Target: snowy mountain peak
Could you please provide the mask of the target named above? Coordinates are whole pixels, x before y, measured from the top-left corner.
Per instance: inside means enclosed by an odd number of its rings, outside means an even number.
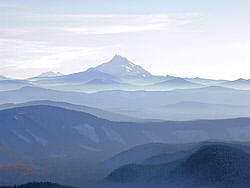
[[[133,63],[126,58],[119,55],[115,55],[112,59],[112,60],[106,63],[100,65],[96,67],[97,70],[120,77],[147,77],[151,76],[151,74],[140,66]]]
[[[112,59],[111,61],[113,61],[117,63],[129,62],[128,61],[128,59],[119,55],[115,55]]]
[[[238,79],[233,82],[244,82],[248,81],[248,80],[241,78]]]

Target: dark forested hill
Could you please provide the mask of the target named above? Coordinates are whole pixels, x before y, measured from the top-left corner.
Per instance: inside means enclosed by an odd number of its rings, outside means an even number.
[[[74,187],[64,186],[57,184],[47,182],[43,182],[41,183],[30,183],[22,185],[16,186],[0,186],[0,188],[72,188]]]
[[[236,146],[228,144],[228,145],[217,143],[209,145],[205,145],[201,147],[195,152],[191,152],[189,157],[185,157],[174,162],[156,165],[138,165],[132,164],[124,166],[112,172],[104,181],[100,187],[104,188],[248,188],[250,183],[250,155]]]

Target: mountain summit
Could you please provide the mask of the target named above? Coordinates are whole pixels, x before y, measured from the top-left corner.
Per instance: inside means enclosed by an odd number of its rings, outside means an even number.
[[[123,57],[119,55],[115,55],[112,60],[106,63],[100,65],[96,67],[97,70],[113,75],[119,77],[147,77],[152,76],[151,74],[140,66],[133,63],[126,58]]]

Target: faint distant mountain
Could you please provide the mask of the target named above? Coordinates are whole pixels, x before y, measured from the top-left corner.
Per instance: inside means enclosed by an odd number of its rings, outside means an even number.
[[[236,81],[231,81],[224,84],[231,84],[229,83],[234,84],[248,84],[246,85],[250,84],[250,79],[246,80],[248,79],[239,78],[241,79],[234,80]]]
[[[163,188],[167,187],[182,188],[206,188],[211,187],[226,188],[230,187],[235,188],[248,188],[250,181],[250,155],[236,146],[228,144],[213,143],[215,144],[205,145],[203,146],[193,153],[190,150],[190,156],[186,156],[181,159],[179,159],[174,162],[156,165],[138,165],[132,164],[124,166],[114,171],[105,179],[100,187],[116,188],[120,187],[125,188]],[[167,159],[169,156],[166,156]]]
[[[169,108],[169,109],[172,108],[177,108],[185,110],[186,109],[192,109],[197,108],[201,110],[203,108],[208,108],[206,109],[212,108],[216,109],[217,108],[224,108],[228,107],[229,108],[236,109],[237,107],[239,108],[243,107],[241,108],[250,108],[250,106],[243,105],[239,106],[235,105],[219,104],[205,103],[190,101],[184,101],[177,103],[173,104],[169,104],[165,106],[162,107]]]
[[[42,105],[46,105],[64,108],[66,109],[79,111],[88,113],[94,115],[94,116],[102,118],[113,121],[121,121],[119,122],[127,121],[125,122],[132,121],[139,121],[139,119],[123,115],[116,113],[106,111],[96,108],[80,105],[71,104],[71,103],[62,102],[58,102],[46,100],[41,100],[39,101],[32,101],[25,103],[16,104],[10,103],[0,105],[0,110],[9,109],[18,107],[31,106]]]
[[[246,117],[250,115],[248,112],[250,112],[250,105],[235,105],[221,104],[205,103],[190,101],[185,101],[177,103],[165,105],[161,107],[166,113],[172,114],[179,115],[180,119],[181,117],[183,118],[188,117],[192,119],[212,119],[223,118],[242,117]]]
[[[246,79],[239,78],[241,79],[233,80],[235,81],[230,81],[219,84],[220,85],[226,87],[228,87],[236,89],[250,89],[250,79],[246,80]]]
[[[229,88],[221,86],[210,86],[206,87],[202,87],[200,88],[188,89],[184,90],[180,89],[177,91],[189,93],[202,92],[207,92],[208,94],[217,93],[215,94],[226,92],[238,92],[236,91],[243,92],[247,92],[249,91],[238,90],[231,88]]]
[[[172,89],[172,88],[176,89],[193,88],[203,87],[203,85],[194,83],[193,83],[184,79],[185,78],[173,78],[175,79],[171,79],[158,83],[154,84],[153,87],[169,88]]]
[[[106,63],[100,65],[95,68],[96,69],[103,72],[119,77],[130,77],[143,78],[152,76],[149,72],[145,70],[140,66],[133,63],[127,59],[121,56],[117,55],[115,56],[114,56],[112,60]]]
[[[196,77],[197,78],[186,78],[184,79],[193,83],[199,84],[207,86],[210,86],[218,84],[225,82],[227,82],[227,80],[220,80],[208,79]]]
[[[0,80],[6,80],[9,79],[4,76],[1,76],[0,74]]]
[[[59,78],[56,80],[63,82],[87,82],[95,79],[110,80],[117,80],[117,77],[116,77],[112,75],[98,70],[94,68],[90,68],[84,72],[82,72],[66,75]]]
[[[88,92],[96,92],[102,90],[106,90],[119,89],[121,88],[112,88],[109,86],[113,86],[117,84],[105,84],[104,82],[108,81],[120,82],[119,78],[118,78],[114,76],[97,70],[93,68],[89,68],[89,69],[83,72],[80,72],[62,76],[52,77],[47,77],[43,78],[33,79],[32,82],[35,86],[37,86],[50,89],[66,91]],[[104,88],[98,86],[105,86]]]
[[[49,71],[51,72],[46,72],[34,77],[29,78],[27,79],[33,83],[37,83],[45,81],[45,82],[48,81],[55,79],[55,78],[63,76],[63,74],[59,72],[55,73],[57,72],[55,72]]]
[[[26,86],[32,86],[32,85],[29,81],[23,80],[13,80],[5,79],[1,80],[0,78],[0,90],[4,91],[11,90],[19,89]]]
[[[39,75],[36,77],[43,78],[48,77],[52,77],[63,76],[63,74],[59,72],[56,73],[51,71],[50,72],[46,72]]]

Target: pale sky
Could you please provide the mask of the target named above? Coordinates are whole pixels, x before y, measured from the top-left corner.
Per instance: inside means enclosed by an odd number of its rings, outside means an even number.
[[[0,0],[0,75],[17,78],[25,78],[49,71],[61,72],[66,74],[83,71],[89,68],[108,61],[116,54],[122,55],[156,75],[169,75],[187,77],[200,77],[225,79],[250,78],[250,0],[145,0]]]

